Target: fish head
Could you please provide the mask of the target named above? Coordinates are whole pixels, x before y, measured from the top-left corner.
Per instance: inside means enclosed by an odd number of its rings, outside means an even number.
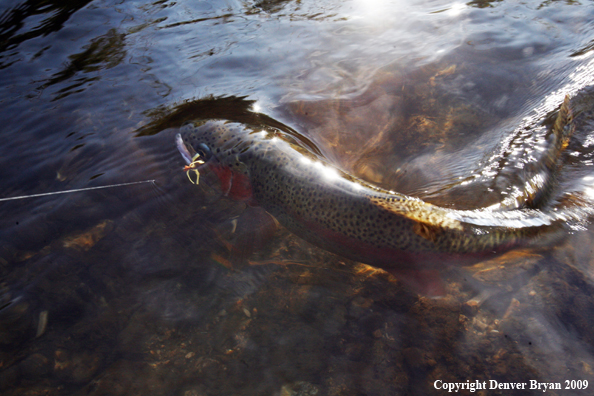
[[[193,170],[196,175],[196,184],[201,173],[208,170],[215,174],[219,180],[223,193],[233,198],[244,200],[250,199],[251,193],[251,186],[249,182],[249,168],[245,162],[246,156],[242,155],[250,146],[250,135],[251,129],[242,124],[217,120],[212,120],[201,123],[186,124],[176,136],[176,146],[187,164],[184,169],[194,183],[190,175]]]
[[[244,160],[241,155],[249,144],[250,134],[251,130],[243,124],[218,120],[211,120],[198,124],[189,124],[185,125],[176,137],[176,142],[178,150],[188,165],[198,161],[195,165],[202,165],[208,163],[215,163],[221,166],[225,166],[237,171],[241,171],[241,165]]]

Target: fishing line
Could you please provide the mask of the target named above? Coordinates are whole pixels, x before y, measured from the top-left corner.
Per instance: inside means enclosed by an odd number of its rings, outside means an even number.
[[[139,184],[146,183],[152,183],[156,188],[155,180],[146,180],[142,181],[123,183],[115,184],[103,186],[91,187],[76,189],[54,192],[36,194],[4,198],[0,198],[0,202],[4,201],[15,200],[30,198],[45,196],[77,192],[87,191],[92,190],[109,188]]]

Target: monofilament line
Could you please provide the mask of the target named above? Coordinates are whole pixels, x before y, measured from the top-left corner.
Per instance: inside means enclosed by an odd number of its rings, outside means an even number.
[[[110,188],[124,186],[146,183],[153,183],[154,185],[155,180],[146,180],[142,181],[123,183],[115,184],[104,186],[91,187],[54,192],[36,194],[4,198],[0,198],[0,202],[4,201],[15,200],[30,198],[45,196],[78,192],[100,189]]]

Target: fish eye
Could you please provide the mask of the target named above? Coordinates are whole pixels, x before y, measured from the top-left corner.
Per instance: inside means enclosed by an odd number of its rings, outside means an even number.
[[[212,152],[208,146],[204,143],[200,143],[194,147],[196,151],[203,159],[207,161],[208,160],[212,157]]]

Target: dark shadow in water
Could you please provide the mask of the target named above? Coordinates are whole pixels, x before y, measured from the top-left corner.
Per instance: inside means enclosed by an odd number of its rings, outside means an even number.
[[[473,0],[465,4],[472,7],[481,8],[495,7],[497,3],[502,3],[502,0]],[[560,1],[562,0],[544,0],[536,9],[540,9]],[[580,3],[574,0],[563,0],[566,4],[571,5],[579,5]]]
[[[477,8],[484,8],[493,7],[496,5],[493,3],[500,3],[503,1],[501,0],[474,0],[467,3],[465,3],[469,6]]]
[[[76,54],[68,55],[69,61],[64,67],[64,69],[56,73],[45,83],[37,89],[42,90],[52,85],[59,84],[74,77],[81,72],[86,74],[115,67],[123,61],[126,55],[125,44],[125,34],[119,32],[115,29],[110,29],[107,33],[94,39],[84,47],[85,51]],[[58,100],[67,96],[73,93],[79,92],[84,90],[83,85],[99,79],[99,76],[78,77],[73,83],[58,90],[52,101]]]
[[[151,110],[146,114],[154,120],[137,131],[136,137],[149,136],[154,135],[168,128],[178,128],[190,121],[195,121],[217,119],[226,120],[251,125],[257,127],[269,127],[278,129],[289,135],[318,155],[322,155],[320,150],[314,142],[307,137],[290,127],[264,114],[254,112],[251,110],[255,100],[249,100],[244,97],[228,96],[226,97],[209,97],[201,99],[185,101],[171,107],[164,106]]]
[[[255,2],[252,8],[257,8],[267,13],[273,14],[282,10],[285,6],[289,4],[292,0],[262,0]]]
[[[76,12],[87,5],[91,1],[87,0],[45,1],[46,0],[29,0],[18,6],[4,12],[0,17],[0,53],[8,50],[12,50],[25,41],[59,31],[67,20]],[[25,24],[26,19],[38,15],[49,15],[38,26],[23,33],[19,34],[17,33]],[[9,66],[4,64],[0,64],[0,69]]]
[[[588,44],[576,51],[570,54],[570,57],[579,57],[585,55],[593,50],[594,50],[594,40],[591,40]]]

